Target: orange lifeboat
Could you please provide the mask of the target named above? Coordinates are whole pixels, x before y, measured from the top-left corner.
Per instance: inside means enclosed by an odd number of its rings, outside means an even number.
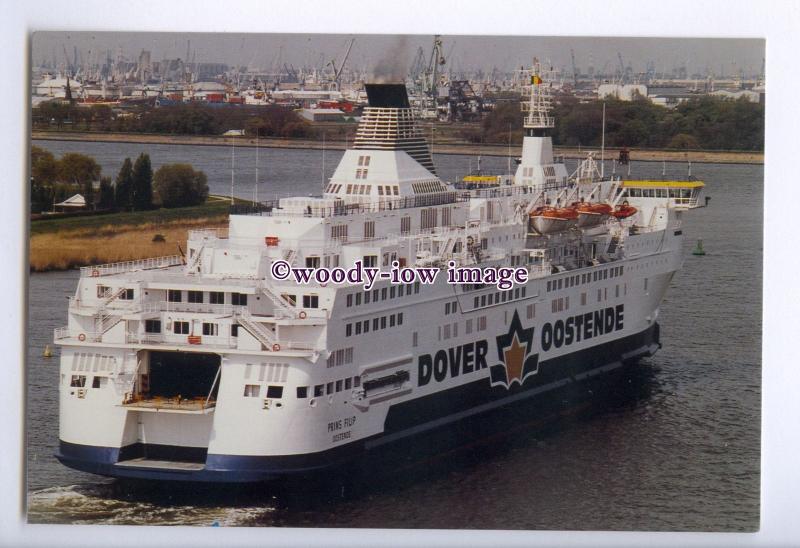
[[[607,219],[610,214],[612,213],[613,209],[610,205],[603,203],[579,202],[572,205],[577,213],[577,226],[581,228],[589,228],[600,224]]]
[[[543,207],[539,207],[530,214],[530,225],[538,234],[548,234],[566,231],[574,226],[578,217],[577,211],[572,207],[559,208],[548,206]]]
[[[617,219],[622,219],[627,218],[637,213],[637,208],[630,206],[626,201],[622,205],[618,206],[614,210],[611,214]]]

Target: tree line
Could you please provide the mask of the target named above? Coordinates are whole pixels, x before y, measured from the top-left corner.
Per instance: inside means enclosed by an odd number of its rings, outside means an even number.
[[[202,172],[187,164],[168,164],[161,166],[154,174],[149,154],[143,153],[134,161],[126,157],[114,179],[101,174],[102,168],[93,157],[77,153],[67,153],[57,159],[51,152],[36,146],[31,146],[31,176],[30,180],[31,212],[36,213],[47,210],[75,194],[82,194],[89,208],[103,210],[141,211],[162,207],[171,208],[203,204],[208,196],[207,176]]]
[[[654,104],[645,98],[639,98],[632,101],[606,100],[606,146],[617,147],[661,148],[705,150],[736,150],[761,151],[764,147],[764,105],[750,102],[743,98],[735,100],[710,96],[703,96],[680,103],[674,109]],[[555,125],[552,135],[554,145],[600,147],[602,136],[603,101],[583,103],[570,96],[558,97],[553,110]],[[464,129],[463,136],[471,142],[501,143],[522,142],[523,122],[519,101],[500,104],[484,118],[479,128]]]
[[[257,131],[261,137],[308,138],[315,136],[313,127],[290,108],[276,105],[253,107],[234,105],[211,106],[200,104],[180,104],[155,107],[149,103],[130,107],[123,111],[116,111],[107,105],[80,106],[58,101],[47,101],[31,109],[33,129],[70,129],[78,131],[149,133],[184,135],[219,135],[230,129],[247,129],[247,134],[255,136]]]

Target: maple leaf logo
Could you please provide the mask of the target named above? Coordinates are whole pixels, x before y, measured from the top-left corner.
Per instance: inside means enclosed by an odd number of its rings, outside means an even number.
[[[514,384],[522,385],[528,377],[538,372],[538,354],[531,354],[533,343],[534,327],[523,328],[517,311],[515,309],[508,333],[496,337],[498,356],[500,363],[490,367],[490,386],[503,386],[508,389]]]

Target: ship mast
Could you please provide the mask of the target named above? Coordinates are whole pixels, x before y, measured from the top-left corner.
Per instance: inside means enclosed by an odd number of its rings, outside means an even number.
[[[527,88],[529,96],[527,101],[521,104],[524,115],[524,121],[525,135],[533,137],[545,137],[550,135],[550,130],[554,129],[554,119],[550,114],[552,106],[552,100],[550,78],[545,79],[545,75],[541,68],[541,64],[538,58],[534,58],[529,77],[523,89]]]

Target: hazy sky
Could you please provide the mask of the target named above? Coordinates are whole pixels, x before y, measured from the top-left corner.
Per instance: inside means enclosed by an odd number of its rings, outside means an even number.
[[[64,62],[63,47],[72,60],[74,47],[86,58],[89,51],[100,52],[102,60],[109,49],[113,59],[119,46],[128,58],[135,58],[142,49],[150,50],[152,61],[168,58],[185,58],[189,39],[197,62],[218,62],[267,69],[279,59],[296,67],[320,65],[320,60],[341,59],[351,36],[357,38],[348,63],[354,68],[371,70],[379,61],[389,59],[407,69],[411,65],[420,45],[424,48],[427,62],[433,39],[432,35],[353,35],[319,34],[164,33],[144,32],[117,33],[105,32],[37,32],[32,39],[32,60],[35,65],[54,57],[59,64]],[[548,60],[571,73],[570,49],[574,49],[577,67],[584,73],[591,62],[597,71],[613,73],[618,66],[617,52],[621,53],[625,64],[631,64],[635,72],[643,72],[648,61],[654,61],[657,74],[685,64],[690,74],[695,72],[731,75],[743,70],[747,74],[759,73],[765,49],[763,39],[677,38],[623,38],[476,36],[443,35],[443,48],[452,69],[512,70],[522,64],[529,64],[533,56]]]

